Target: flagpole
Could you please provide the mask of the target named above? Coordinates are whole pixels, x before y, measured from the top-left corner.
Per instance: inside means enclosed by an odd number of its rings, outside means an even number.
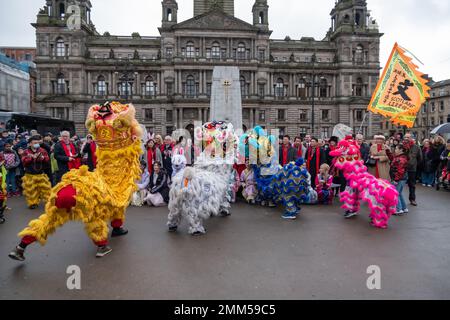
[[[367,116],[370,112],[371,111],[367,112],[364,114],[364,117],[361,123],[361,125],[357,133],[360,134],[362,134],[362,128],[365,122]]]

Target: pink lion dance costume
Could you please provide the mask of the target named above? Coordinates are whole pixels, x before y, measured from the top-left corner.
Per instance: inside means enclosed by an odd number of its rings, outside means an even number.
[[[388,225],[388,221],[391,215],[395,213],[398,200],[398,193],[394,186],[385,180],[379,179],[368,173],[367,168],[361,158],[359,146],[349,137],[344,140],[340,141],[337,148],[330,153],[331,156],[336,157],[335,166],[343,172],[348,184],[346,190],[340,194],[340,199],[343,204],[342,208],[354,212],[358,212],[360,208],[360,201],[362,200],[368,203],[370,210],[371,225],[378,228],[386,229]]]

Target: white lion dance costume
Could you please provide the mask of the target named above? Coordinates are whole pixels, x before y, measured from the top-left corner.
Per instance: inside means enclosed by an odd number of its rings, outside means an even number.
[[[206,233],[203,221],[213,216],[226,216],[230,215],[230,206],[233,178],[234,148],[236,141],[234,134],[232,125],[222,122],[212,122],[204,125],[202,130],[198,128],[196,132],[197,137],[206,143],[206,149],[196,161],[194,167],[189,167],[179,172],[173,177],[170,193],[168,223],[169,231],[174,232],[177,230],[182,218],[186,219],[189,225],[189,234],[194,235],[201,235]],[[223,152],[225,147],[227,147],[227,151]]]
[[[112,237],[124,235],[129,232],[122,227],[125,219],[125,212],[130,202],[133,192],[137,190],[136,182],[140,177],[141,173],[139,159],[141,152],[141,128],[135,118],[135,109],[131,104],[125,105],[113,102],[102,105],[95,105],[90,108],[86,123],[87,128],[97,142],[98,146],[97,154],[98,164],[95,172],[89,172],[87,166],[83,166],[78,170],[72,170],[63,176],[62,181],[53,188],[45,209],[45,213],[37,219],[30,222],[29,226],[18,234],[22,238],[21,243],[8,255],[13,259],[23,261],[25,248],[30,244],[37,241],[44,245],[49,235],[70,220],[78,220],[84,223],[87,234],[98,247],[97,257],[101,257],[112,251],[108,245],[108,222],[110,221],[113,228]]]

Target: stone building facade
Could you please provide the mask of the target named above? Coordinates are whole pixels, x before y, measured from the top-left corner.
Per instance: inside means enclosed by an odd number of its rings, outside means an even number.
[[[47,0],[44,8],[40,10],[36,20],[37,55],[38,85],[37,108],[39,113],[74,120],[78,131],[84,133],[84,119],[90,104],[110,100],[130,101],[137,107],[139,121],[153,132],[165,134],[181,128],[191,130],[195,121],[208,121],[213,68],[218,65],[239,67],[243,106],[243,120],[245,129],[259,124],[268,129],[276,129],[293,136],[313,133],[318,136],[329,137],[335,124],[344,123],[368,135],[380,132],[380,117],[366,114],[368,102],[379,78],[380,63],[379,52],[381,34],[376,23],[371,17],[365,0],[338,0],[331,12],[331,26],[322,41],[306,37],[299,39],[272,39],[269,24],[269,8],[267,0],[254,0],[252,24],[233,17],[234,0],[194,0],[194,17],[179,23],[177,18],[178,4],[175,0],[162,0],[162,21],[158,36],[146,37],[135,33],[131,36],[114,36],[107,33],[99,35],[90,17],[91,1],[79,0],[80,10],[74,8],[70,0]]]
[[[30,113],[31,109],[31,86],[30,67],[25,63],[20,63],[13,59],[8,57],[2,53],[0,53],[0,111],[5,112],[21,112]]]
[[[413,134],[417,136],[420,141],[430,136],[429,132],[439,125],[450,121],[450,79],[442,81],[434,82],[431,86],[430,97],[422,108],[418,115],[414,128],[412,130]]]

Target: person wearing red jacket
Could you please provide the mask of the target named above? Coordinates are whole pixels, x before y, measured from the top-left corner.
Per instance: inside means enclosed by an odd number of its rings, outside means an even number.
[[[25,175],[22,180],[23,193],[30,209],[36,209],[41,201],[46,202],[50,194],[51,188],[51,184],[47,175],[45,172],[45,165],[49,163],[50,159],[46,150],[40,147],[41,136],[34,136],[29,139],[29,147],[22,155],[22,163],[25,171]]]
[[[399,198],[397,206],[397,211],[395,215],[401,216],[408,213],[408,211],[405,200],[403,196],[403,189],[406,184],[408,180],[408,174],[407,169],[409,160],[406,154],[406,149],[404,145],[400,144],[396,146],[393,160],[391,164],[390,174],[392,183],[396,188],[399,194]]]

